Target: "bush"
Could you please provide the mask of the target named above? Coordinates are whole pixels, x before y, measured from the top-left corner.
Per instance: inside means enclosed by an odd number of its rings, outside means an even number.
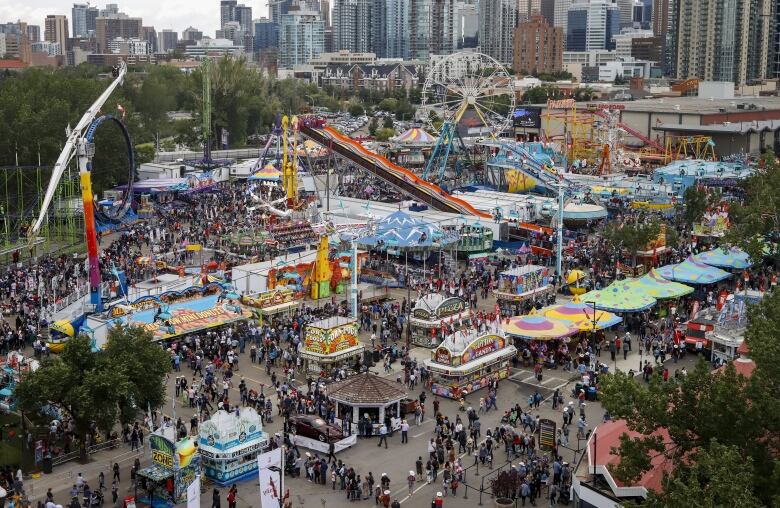
[[[377,141],[381,141],[383,142],[388,140],[395,135],[394,129],[388,128],[381,128],[376,131],[375,137]]]

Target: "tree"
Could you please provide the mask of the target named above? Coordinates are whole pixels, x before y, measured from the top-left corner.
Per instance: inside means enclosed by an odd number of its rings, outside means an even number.
[[[155,147],[153,143],[143,143],[135,146],[135,161],[137,165],[148,163],[153,161],[155,156]]]
[[[646,249],[650,242],[658,237],[660,230],[660,223],[655,221],[651,222],[642,222],[641,220],[636,223],[628,224],[622,224],[610,223],[605,226],[602,235],[609,245],[614,249],[620,251],[625,249],[632,258],[632,263],[635,267],[636,261],[636,252]]]
[[[387,112],[393,111],[393,112],[397,109],[399,100],[392,98],[387,98],[382,100],[378,105],[377,103],[376,109],[383,111],[389,111]]]
[[[386,116],[384,119],[383,124],[383,128],[388,129],[392,129],[393,127],[393,118],[390,116]]]
[[[376,131],[375,139],[379,141],[383,142],[388,140],[395,135],[394,129],[390,128],[381,128]]]
[[[772,152],[768,152],[763,157],[759,169],[742,183],[744,197],[741,204],[734,204],[730,206],[729,217],[732,224],[726,235],[727,242],[738,246],[750,255],[753,260],[761,260],[765,254],[774,257],[780,256],[780,242],[778,236],[780,229],[780,165]]]
[[[664,480],[664,492],[651,495],[651,506],[777,506],[780,502],[780,436],[780,401],[777,394],[780,389],[780,347],[777,340],[777,331],[780,327],[780,291],[769,294],[750,310],[745,338],[757,367],[749,379],[737,374],[731,363],[721,372],[714,373],[703,359],[692,372],[677,383],[664,382],[657,371],[648,385],[641,384],[632,376],[618,371],[602,379],[602,400],[605,408],[613,418],[625,419],[630,430],[642,434],[636,438],[623,438],[618,449],[622,464],[614,471],[620,481],[633,481],[649,468],[649,458],[660,453],[673,465],[672,473]],[[662,430],[669,433],[663,444],[653,434]]]
[[[562,91],[558,87],[547,85],[543,85],[530,88],[523,93],[523,103],[538,104],[545,103],[548,99],[553,100],[559,99],[563,97]]]
[[[108,434],[116,423],[130,423],[136,418],[138,411],[146,409],[147,404],[153,408],[159,408],[165,400],[164,377],[170,369],[170,360],[166,352],[152,340],[151,334],[139,328],[118,328],[110,330],[106,351],[93,352],[90,338],[80,336],[71,338],[60,355],[45,360],[39,369],[24,375],[16,389],[20,408],[29,413],[39,413],[45,405],[53,406],[73,419],[76,435],[79,439],[82,458],[86,455],[85,443],[92,426]]]
[[[375,117],[372,117],[370,121],[368,127],[369,133],[372,137],[373,136],[375,135],[378,128],[378,123]]]
[[[704,187],[694,186],[686,188],[683,195],[684,201],[683,207],[684,211],[683,216],[686,224],[690,227],[701,222],[702,218],[707,210],[720,204],[722,197],[720,191],[713,189],[711,190]]]
[[[365,110],[364,109],[362,105],[358,103],[351,103],[348,109],[348,113],[352,116],[355,117],[359,117],[363,115]]]

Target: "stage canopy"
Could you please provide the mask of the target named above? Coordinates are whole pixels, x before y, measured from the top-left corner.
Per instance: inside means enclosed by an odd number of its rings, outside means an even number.
[[[616,281],[606,288],[599,290],[591,291],[582,295],[579,299],[584,303],[588,303],[595,302],[597,308],[603,310],[614,312],[639,312],[650,308],[658,302],[655,298],[645,295],[636,290],[626,281]]]
[[[659,299],[677,298],[689,294],[694,291],[694,288],[680,283],[671,281],[664,278],[660,275],[656,269],[651,269],[648,273],[639,278],[627,281],[635,290],[647,296]]]
[[[665,279],[671,280],[688,284],[712,284],[728,278],[731,274],[719,268],[696,261],[690,255],[686,260],[678,264],[667,265],[658,269],[658,273]]]
[[[718,248],[703,252],[694,256],[693,259],[698,262],[717,267],[733,269],[746,269],[752,265],[748,254],[737,247],[729,248]]]

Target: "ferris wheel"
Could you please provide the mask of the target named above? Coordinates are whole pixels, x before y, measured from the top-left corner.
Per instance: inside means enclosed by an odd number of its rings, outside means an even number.
[[[478,127],[478,135],[484,137],[497,137],[512,126],[516,98],[513,79],[504,66],[490,56],[480,53],[461,52],[444,57],[430,68],[422,93],[422,104],[420,110],[421,119],[434,128],[441,122],[441,128],[436,130],[443,131],[447,125],[454,126],[466,120],[470,127]]]

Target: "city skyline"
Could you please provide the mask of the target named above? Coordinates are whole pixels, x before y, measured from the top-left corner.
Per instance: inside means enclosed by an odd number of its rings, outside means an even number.
[[[144,26],[153,26],[159,31],[170,28],[180,34],[189,27],[194,27],[200,30],[206,35],[213,38],[220,27],[220,5],[218,0],[168,0],[161,2],[150,0],[136,0],[132,2],[123,2],[119,0],[103,0],[89,3],[101,9],[108,3],[117,3],[120,11],[132,17],[142,17]],[[10,3],[0,2],[0,20],[7,22],[20,20],[32,25],[43,26],[46,15],[66,15],[70,27],[72,15],[71,11],[74,3],[87,3],[79,1],[29,0],[23,3]],[[264,0],[257,1],[248,0],[241,2],[252,8],[254,18],[268,17],[268,2]]]

